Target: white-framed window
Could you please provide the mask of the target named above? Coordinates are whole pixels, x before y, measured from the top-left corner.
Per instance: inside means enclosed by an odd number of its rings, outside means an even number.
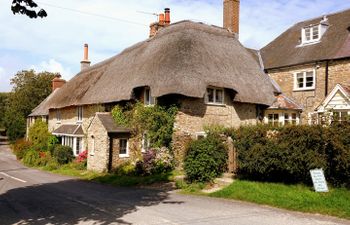
[[[349,115],[348,111],[334,111],[332,114],[332,122],[340,123],[344,123],[349,121]]]
[[[81,137],[77,137],[76,139],[75,137],[75,155],[79,155],[82,151],[82,139]]]
[[[303,28],[302,31],[302,44],[307,44],[316,42],[320,41],[321,37],[321,25],[319,24],[317,25],[315,25]]]
[[[210,87],[208,88],[207,89],[206,96],[205,101],[206,99],[206,103],[210,104],[214,104],[223,105],[224,103],[224,89],[222,88],[218,88]]]
[[[82,137],[76,137],[66,136],[62,136],[62,145],[71,147],[72,148],[73,154],[74,156],[78,156],[82,151],[83,141]]]
[[[268,114],[268,124],[274,126],[278,126],[279,124],[279,114],[275,113],[271,114]]]
[[[60,123],[61,121],[61,110],[60,109],[56,109],[56,117],[57,123]]]
[[[290,113],[285,113],[284,116],[284,123],[285,125],[290,124],[296,125],[297,123],[297,113],[293,113],[289,114]]]
[[[82,122],[83,118],[83,107],[82,106],[78,106],[77,109],[77,122]]]
[[[144,90],[144,103],[146,106],[150,106],[155,104],[156,103],[156,99],[153,97],[152,97],[150,88],[146,87]]]
[[[311,70],[313,71],[308,71],[298,72],[294,74],[294,90],[298,91],[299,90],[311,90],[315,89],[315,85],[316,81],[315,76],[315,70]]]
[[[89,152],[91,156],[95,155],[95,138],[93,135],[91,136],[92,144],[91,149],[89,149]]]
[[[147,131],[143,133],[142,138],[142,145],[141,152],[144,153],[150,148],[150,141],[148,136]]]
[[[129,157],[128,141],[128,139],[119,139],[119,157]]]

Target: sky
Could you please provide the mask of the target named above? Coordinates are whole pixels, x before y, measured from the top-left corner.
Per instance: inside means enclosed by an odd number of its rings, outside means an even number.
[[[89,57],[93,64],[116,55],[126,48],[136,43],[147,39],[149,34],[149,23],[156,21],[156,17],[151,13],[161,13],[167,7],[171,8],[171,18],[172,22],[188,19],[213,25],[222,26],[223,0],[104,0],[36,0],[35,2],[48,13],[48,17],[44,18],[32,19],[22,15],[13,15],[10,9],[12,0],[0,0],[0,92],[6,92],[11,91],[10,79],[20,70],[34,69],[38,72],[42,71],[57,72],[61,73],[64,79],[69,80],[80,71],[80,62],[83,56],[83,43],[89,43]],[[240,41],[247,47],[258,49],[262,48],[295,23],[305,20],[350,8],[350,0],[241,0],[240,31]]]

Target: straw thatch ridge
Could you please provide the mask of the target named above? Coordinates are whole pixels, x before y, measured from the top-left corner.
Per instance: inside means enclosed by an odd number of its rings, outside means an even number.
[[[327,60],[346,58],[350,58],[350,9],[344,11],[328,15],[327,15],[329,26],[321,39],[320,43],[310,45],[300,46],[301,42],[301,32],[302,28],[313,24],[315,25],[320,23],[323,17],[320,17],[298,23],[291,27],[270,43],[268,45],[261,49],[261,53],[265,67],[265,69],[271,69],[308,63]]]
[[[234,90],[236,94],[234,101],[259,104],[270,105],[274,101],[273,88],[266,74],[262,72],[257,62],[252,56],[240,43],[236,38],[234,34],[224,29],[190,21],[182,21],[159,31],[156,36],[126,49],[120,54],[87,69],[78,74],[61,88],[55,96],[50,108],[62,108],[67,106],[106,103],[130,100],[134,89],[138,87],[150,86],[153,98],[169,94],[179,94],[190,97],[203,98],[205,94],[207,86],[217,86]]]

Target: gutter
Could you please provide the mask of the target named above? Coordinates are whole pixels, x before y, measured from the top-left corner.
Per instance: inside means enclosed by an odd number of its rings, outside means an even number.
[[[326,61],[325,80],[325,97],[329,96],[328,95],[329,78],[329,60]]]

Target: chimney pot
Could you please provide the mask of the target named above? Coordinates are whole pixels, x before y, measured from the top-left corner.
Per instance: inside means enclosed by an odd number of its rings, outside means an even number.
[[[88,44],[84,44],[84,56],[82,61],[81,62],[81,71],[87,68],[89,68],[91,63],[88,58]]]
[[[169,26],[171,22],[170,17],[170,8],[165,8],[164,10],[165,18],[165,22],[164,20],[166,27],[168,24]]]
[[[165,20],[165,16],[162,12],[160,15],[159,13],[159,24],[160,26],[164,26]]]

